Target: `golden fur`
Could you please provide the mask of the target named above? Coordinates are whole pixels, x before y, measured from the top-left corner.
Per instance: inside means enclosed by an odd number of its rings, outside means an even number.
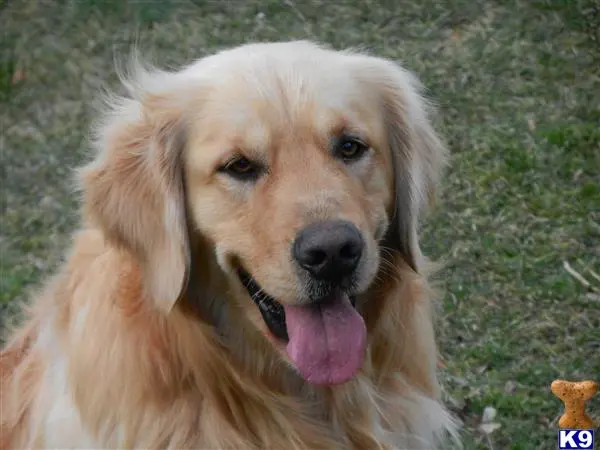
[[[447,440],[454,424],[440,403],[430,296],[417,237],[418,221],[433,193],[446,152],[432,129],[417,80],[394,62],[354,52],[336,52],[305,41],[269,44],[251,44],[204,58],[177,72],[137,69],[126,85],[130,94],[114,99],[98,127],[95,159],[80,171],[84,219],[64,266],[32,304],[28,317],[1,354],[1,448],[89,448],[382,449],[431,448]],[[289,264],[289,244],[300,228],[316,220],[341,218],[351,221],[368,237],[359,304],[369,334],[362,370],[347,383],[329,387],[311,385],[296,373],[235,275],[235,260],[241,260],[270,295],[285,304],[301,300],[303,290]],[[254,186],[237,183],[215,171],[235,151],[268,163],[269,175]],[[362,133],[373,152],[350,167],[343,167],[327,151],[330,136],[348,129]]]

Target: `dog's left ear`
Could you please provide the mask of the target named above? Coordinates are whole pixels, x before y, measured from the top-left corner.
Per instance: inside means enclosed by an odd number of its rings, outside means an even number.
[[[379,100],[382,107],[387,133],[388,146],[391,152],[395,201],[393,215],[386,239],[386,245],[399,251],[407,263],[415,272],[419,272],[420,261],[422,257],[418,237],[418,227],[420,218],[435,197],[435,189],[447,156],[446,148],[433,129],[430,117],[431,107],[421,94],[423,88],[418,79],[408,71],[388,60],[367,56],[363,56],[359,65],[362,70],[357,71],[363,82],[368,84]]]

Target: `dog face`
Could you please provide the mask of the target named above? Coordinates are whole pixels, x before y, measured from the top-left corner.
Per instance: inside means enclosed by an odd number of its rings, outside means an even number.
[[[254,325],[265,334],[274,347],[288,358],[306,380],[318,384],[336,384],[351,378],[361,365],[367,336],[363,320],[355,308],[356,296],[365,292],[379,272],[381,244],[401,253],[407,264],[417,270],[419,253],[416,231],[417,219],[432,189],[444,151],[430,127],[416,82],[406,71],[383,59],[327,50],[305,42],[249,45],[208,57],[174,74],[148,72],[138,76],[134,99],[117,104],[101,129],[99,143],[102,153],[83,173],[87,211],[104,229],[109,238],[137,254],[144,269],[150,297],[160,306],[170,307],[181,294],[190,275],[191,258],[214,258],[229,281],[230,295]],[[194,255],[190,247],[190,232],[204,237],[214,255]]]

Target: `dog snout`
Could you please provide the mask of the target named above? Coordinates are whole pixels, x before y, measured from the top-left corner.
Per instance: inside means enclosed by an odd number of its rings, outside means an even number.
[[[365,244],[361,233],[357,227],[348,221],[336,220],[314,223],[304,228],[297,235],[293,245],[293,257],[300,267],[309,272],[315,279],[332,282],[340,282],[352,275],[356,269],[364,249]]]

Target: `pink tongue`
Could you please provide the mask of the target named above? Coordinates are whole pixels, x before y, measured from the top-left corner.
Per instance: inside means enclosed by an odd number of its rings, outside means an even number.
[[[347,295],[339,294],[320,305],[304,307],[298,306],[284,306],[289,340],[287,351],[290,358],[303,377],[309,382],[320,385],[330,385],[342,383],[353,377],[363,362],[366,337],[366,328],[362,318],[351,304]]]

